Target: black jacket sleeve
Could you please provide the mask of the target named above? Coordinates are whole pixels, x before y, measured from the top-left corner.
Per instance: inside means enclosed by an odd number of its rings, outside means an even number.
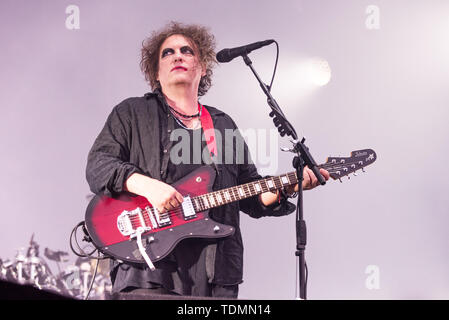
[[[96,139],[88,155],[86,171],[86,178],[92,192],[96,194],[102,194],[111,197],[124,190],[124,185],[128,177],[135,172],[141,173],[141,169],[129,162],[130,158],[131,127],[124,110],[123,105],[118,105],[113,110],[109,116],[102,130]]]

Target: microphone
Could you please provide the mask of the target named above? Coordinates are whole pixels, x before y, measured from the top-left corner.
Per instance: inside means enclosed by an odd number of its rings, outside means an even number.
[[[218,62],[223,63],[229,62],[235,58],[243,55],[248,54],[252,51],[268,45],[276,41],[272,39],[270,40],[261,41],[246,45],[229,49],[229,48],[224,49],[218,52],[216,56]]]

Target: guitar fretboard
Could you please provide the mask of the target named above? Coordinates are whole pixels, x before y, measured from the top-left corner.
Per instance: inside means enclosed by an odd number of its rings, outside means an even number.
[[[269,191],[273,192],[284,187],[296,184],[298,180],[295,172],[291,172],[286,174],[262,179],[248,183],[212,192],[191,198],[195,211],[200,212],[236,201],[245,199]]]

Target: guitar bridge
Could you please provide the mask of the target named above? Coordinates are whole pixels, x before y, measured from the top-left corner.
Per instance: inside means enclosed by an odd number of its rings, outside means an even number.
[[[139,208],[135,209],[131,211],[124,210],[118,217],[117,220],[117,225],[118,229],[123,236],[130,236],[130,238],[134,238],[137,234],[137,230],[139,227],[143,229],[143,233],[148,231],[152,228],[146,225],[142,210]]]

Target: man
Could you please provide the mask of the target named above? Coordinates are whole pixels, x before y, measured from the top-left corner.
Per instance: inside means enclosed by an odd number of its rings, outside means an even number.
[[[114,108],[89,153],[86,174],[91,190],[95,193],[113,197],[121,192],[130,192],[144,197],[161,213],[175,209],[182,203],[183,197],[171,184],[203,165],[213,164],[217,174],[213,189],[218,190],[256,180],[262,178],[250,160],[248,149],[242,137],[238,133],[236,124],[228,115],[218,109],[200,104],[197,99],[206,93],[211,85],[212,69],[215,63],[214,38],[205,28],[197,25],[188,25],[172,22],[160,31],[155,32],[143,42],[141,67],[154,92],[139,97],[126,99]],[[114,292],[126,293],[145,292],[149,294],[171,294],[236,298],[238,294],[238,285],[242,282],[243,248],[239,225],[239,210],[254,217],[286,215],[294,211],[295,206],[287,201],[285,194],[290,194],[299,189],[297,185],[282,192],[266,192],[261,195],[211,209],[210,216],[214,220],[234,227],[235,231],[233,235],[218,241],[209,241],[202,239],[187,239],[180,242],[169,256],[155,263],[156,270],[152,271],[145,265],[137,266],[113,261],[111,271]],[[182,155],[189,160],[182,163],[175,162],[171,149],[178,143],[188,143],[190,151],[194,151],[195,139],[201,138],[202,150],[206,149],[202,119],[202,111],[210,114],[215,130],[225,137],[225,129],[237,131],[231,141],[223,141],[223,145],[233,148],[222,148],[220,156],[224,159],[233,159],[232,163],[215,161],[206,154],[198,163],[198,154],[191,153]],[[304,171],[303,189],[310,189],[318,185],[317,179],[307,167]],[[178,136],[189,137],[189,141],[173,140],[173,132],[184,133]],[[243,155],[238,155],[235,146],[239,143],[244,144]],[[329,174],[323,169],[322,174],[328,180]],[[244,159],[244,163],[239,163],[240,156]]]

